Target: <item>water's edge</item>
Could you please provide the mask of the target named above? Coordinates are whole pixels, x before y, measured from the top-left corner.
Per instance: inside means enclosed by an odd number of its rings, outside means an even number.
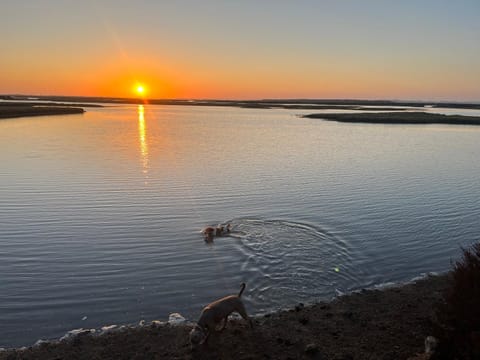
[[[104,325],[99,328],[80,328],[67,331],[61,338],[47,339],[38,339],[34,344],[17,347],[0,347],[0,351],[23,350],[47,344],[56,344],[62,342],[69,342],[73,340],[78,336],[90,335],[91,336],[102,336],[117,332],[124,332],[145,327],[174,326],[186,326],[191,327],[195,323],[195,319],[187,319],[178,313],[171,313],[168,320],[164,321],[160,320],[153,320],[147,323],[143,318],[139,322],[134,324],[116,324]],[[405,286],[427,280],[432,277],[439,278],[447,275],[449,271],[444,272],[435,272],[423,273],[407,281],[395,283],[391,282],[382,284],[374,285],[370,287],[345,293],[340,293],[328,300],[318,301],[314,301],[303,303],[302,302],[270,311],[261,313],[256,313],[249,315],[254,319],[258,319],[294,309],[298,310],[299,308],[310,307],[320,304],[331,303],[341,297],[347,297],[367,291],[384,291]],[[230,316],[236,319],[241,317],[235,313]]]

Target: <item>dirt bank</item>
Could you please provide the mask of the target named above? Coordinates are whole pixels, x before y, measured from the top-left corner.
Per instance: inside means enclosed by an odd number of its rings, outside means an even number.
[[[72,359],[287,359],[404,359],[423,351],[424,338],[430,334],[433,305],[440,300],[441,292],[447,284],[447,275],[426,278],[415,283],[384,290],[369,290],[341,297],[329,303],[320,303],[310,306],[297,305],[292,309],[257,318],[253,330],[249,329],[243,320],[230,321],[226,331],[210,338],[208,346],[192,351],[187,337],[192,325],[171,326],[167,325],[137,327],[109,333],[101,336],[81,335],[72,340],[45,344],[22,350],[11,350],[0,352],[0,359]]]

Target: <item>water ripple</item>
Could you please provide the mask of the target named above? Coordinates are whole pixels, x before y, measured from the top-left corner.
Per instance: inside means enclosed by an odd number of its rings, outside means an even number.
[[[348,284],[359,283],[358,273],[351,263],[352,249],[341,239],[330,232],[320,227],[309,224],[282,220],[268,220],[257,218],[239,218],[231,221],[232,227],[231,236],[236,239],[236,246],[243,256],[242,271],[246,271],[250,284],[251,291],[254,295],[252,303],[257,310],[262,311],[287,305],[284,299],[294,297],[300,301],[307,301],[316,298],[323,298],[334,297],[336,289],[343,288]]]

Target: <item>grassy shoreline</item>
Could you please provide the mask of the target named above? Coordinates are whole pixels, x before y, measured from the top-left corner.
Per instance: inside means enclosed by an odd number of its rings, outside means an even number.
[[[67,341],[47,343],[24,349],[12,349],[0,352],[0,360],[29,359],[235,359],[383,359],[405,359],[423,351],[423,341],[431,332],[434,305],[440,301],[441,295],[448,283],[449,274],[437,275],[401,286],[378,290],[365,290],[337,298],[331,302],[322,302],[306,306],[299,304],[294,308],[255,318],[255,327],[251,331],[243,321],[230,321],[225,331],[211,338],[208,346],[192,352],[187,336],[193,325],[152,325],[124,329],[99,336],[82,335]]]
[[[374,113],[369,112],[365,113],[343,113],[313,114],[305,115],[302,117],[349,123],[362,123],[385,124],[445,124],[468,125],[480,125],[480,116],[447,115],[441,114],[421,112],[390,112]]]

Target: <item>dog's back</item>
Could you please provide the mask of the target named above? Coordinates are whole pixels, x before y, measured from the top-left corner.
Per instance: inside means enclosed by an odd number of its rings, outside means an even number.
[[[239,312],[242,317],[249,319],[246,315],[245,309],[243,304],[240,298],[244,290],[245,290],[246,284],[242,282],[241,287],[238,295],[230,295],[217,300],[207,305],[202,311],[201,316],[199,320],[199,324],[204,325],[210,324],[211,326],[212,321],[216,323],[227,317],[231,313],[235,311]]]
[[[239,313],[242,317],[244,319],[248,321],[251,328],[253,325],[251,320],[247,314],[243,303],[240,298],[246,286],[243,282],[238,295],[230,295],[215,301],[207,305],[202,311],[196,326],[190,331],[190,340],[193,347],[204,342],[208,339],[210,332],[215,331],[215,326],[223,321],[222,331],[227,324],[228,316],[234,311]]]

